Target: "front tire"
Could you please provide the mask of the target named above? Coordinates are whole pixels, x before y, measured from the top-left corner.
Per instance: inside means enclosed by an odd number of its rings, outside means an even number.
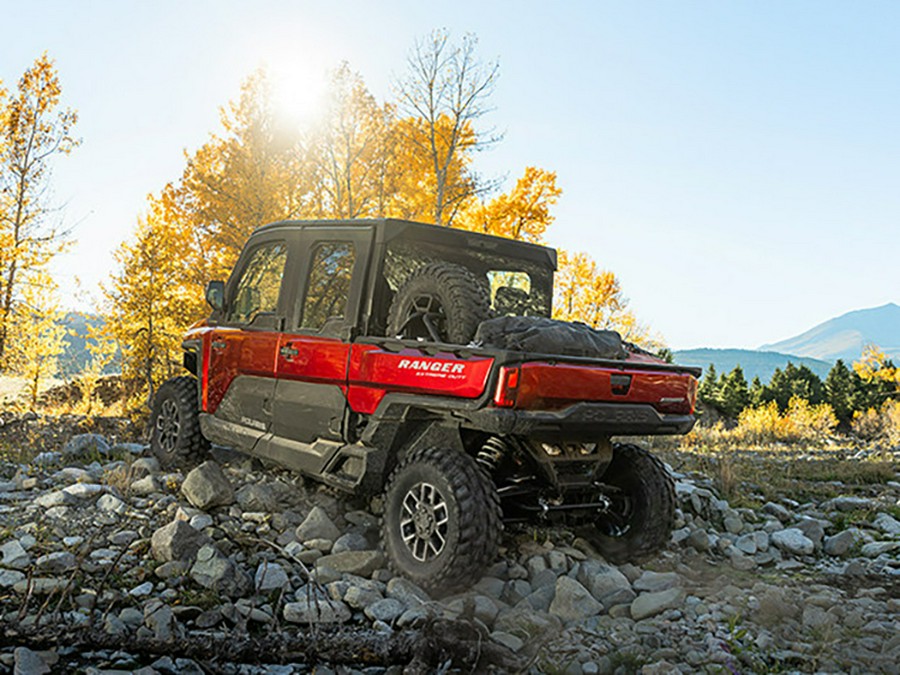
[[[205,455],[210,446],[200,431],[197,395],[197,381],[194,377],[182,376],[167,380],[159,389],[153,398],[150,421],[150,448],[162,466],[168,468],[194,464]]]
[[[592,525],[580,528],[575,532],[590,542],[604,558],[616,564],[645,561],[667,546],[674,526],[676,505],[674,481],[662,462],[645,449],[632,444],[615,444],[611,463],[600,480],[615,490],[604,494],[612,501],[607,512],[599,516]]]
[[[471,457],[456,451],[436,448],[426,448],[412,453],[402,460],[389,479],[385,491],[382,542],[392,570],[408,578],[429,591],[448,592],[473,585],[496,556],[502,527],[499,497],[490,479]]]

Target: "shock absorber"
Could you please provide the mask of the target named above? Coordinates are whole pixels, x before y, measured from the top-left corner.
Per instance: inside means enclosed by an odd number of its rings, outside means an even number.
[[[476,456],[476,461],[487,470],[489,474],[492,474],[505,454],[510,450],[507,444],[501,437],[492,436],[486,440],[484,444]]]

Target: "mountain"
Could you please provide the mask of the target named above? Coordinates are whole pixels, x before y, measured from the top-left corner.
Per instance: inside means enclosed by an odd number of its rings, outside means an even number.
[[[748,383],[757,375],[764,384],[769,381],[776,368],[784,369],[788,362],[792,362],[795,366],[805,365],[824,380],[833,364],[826,361],[810,358],[793,356],[781,353],[740,349],[720,349],[701,348],[697,349],[674,351],[674,362],[680,365],[700,366],[705,369],[712,363],[719,374],[730,372],[736,365],[740,365]]]
[[[820,324],[797,336],[778,342],[761,346],[759,349],[831,361],[842,359],[848,363],[858,359],[867,344],[876,344],[895,362],[900,361],[900,306],[890,303],[880,307],[853,311]]]

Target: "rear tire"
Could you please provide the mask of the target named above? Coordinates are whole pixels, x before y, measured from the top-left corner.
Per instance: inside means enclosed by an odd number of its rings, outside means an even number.
[[[480,283],[476,276],[465,267],[453,263],[435,262],[426,265],[415,272],[398,291],[392,302],[388,318],[387,335],[412,339],[421,338],[429,341],[465,345],[472,340],[480,323],[490,316],[490,298],[486,283]]]
[[[485,569],[496,558],[502,527],[499,497],[490,479],[471,457],[456,451],[437,448],[426,448],[412,453],[402,460],[389,479],[385,490],[382,541],[391,569],[430,591],[447,592],[470,586],[481,577]]]
[[[153,399],[150,420],[150,449],[163,466],[168,468],[196,464],[209,450],[210,445],[200,431],[197,395],[197,381],[194,377],[184,376],[167,380],[159,389]]]
[[[619,490],[610,496],[613,505],[607,514],[600,515],[592,525],[576,529],[576,533],[590,542],[604,558],[614,563],[641,562],[653,556],[668,544],[674,526],[676,499],[673,479],[661,461],[644,448],[629,444],[615,444],[612,461],[600,481]]]

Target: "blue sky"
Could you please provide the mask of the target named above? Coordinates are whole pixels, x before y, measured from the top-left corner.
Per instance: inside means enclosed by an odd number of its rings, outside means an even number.
[[[634,311],[676,347],[752,347],[786,338],[843,312],[900,300],[900,4],[885,2],[467,2],[258,2],[0,1],[2,16],[17,18],[0,43],[0,77],[9,87],[44,49],[57,61],[67,103],[79,110],[82,147],[57,163],[53,191],[78,244],[56,267],[68,303],[85,308],[114,267],[112,252],[130,233],[148,195],[182,173],[185,150],[195,150],[218,125],[218,107],[237,95],[240,81],[264,62],[293,90],[289,97],[301,106],[324,72],[346,59],[380,99],[386,99],[415,38],[441,27],[478,36],[481,57],[500,61],[501,75],[488,122],[506,133],[503,142],[478,157],[478,171],[515,180],[528,164],[556,170],[563,192],[548,239],[552,245],[586,250],[619,276]]]

